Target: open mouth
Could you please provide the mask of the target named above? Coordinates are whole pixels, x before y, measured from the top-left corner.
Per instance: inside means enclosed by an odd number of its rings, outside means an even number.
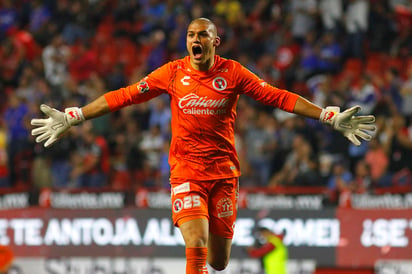
[[[195,59],[200,59],[202,56],[202,47],[199,45],[194,45],[192,48],[193,55]]]

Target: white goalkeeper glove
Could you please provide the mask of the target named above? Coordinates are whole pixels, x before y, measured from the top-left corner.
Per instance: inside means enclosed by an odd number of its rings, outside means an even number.
[[[46,140],[43,147],[48,147],[57,141],[61,137],[69,130],[71,126],[79,124],[85,120],[82,112],[80,108],[76,107],[66,108],[64,112],[59,111],[44,104],[40,105],[40,110],[50,118],[44,119],[32,119],[30,124],[38,128],[33,129],[31,133],[32,135],[37,136],[35,140],[38,144]]]
[[[372,138],[372,133],[376,130],[376,126],[374,125],[375,119],[374,115],[360,116],[354,116],[361,108],[360,106],[355,106],[344,111],[340,114],[340,107],[330,106],[322,110],[319,120],[323,123],[331,125],[335,129],[339,131],[356,146],[359,146],[361,143],[358,137],[369,142]]]

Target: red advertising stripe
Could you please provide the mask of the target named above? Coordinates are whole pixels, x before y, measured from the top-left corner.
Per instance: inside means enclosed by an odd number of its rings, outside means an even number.
[[[412,249],[412,210],[408,209],[398,210],[365,210],[343,209],[337,209],[337,217],[340,222],[341,232],[339,245],[336,249],[337,265],[344,267],[373,267],[377,260],[398,259],[411,259]]]

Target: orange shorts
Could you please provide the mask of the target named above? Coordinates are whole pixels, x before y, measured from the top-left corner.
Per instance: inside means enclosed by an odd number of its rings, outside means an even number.
[[[238,178],[231,178],[208,181],[182,180],[171,180],[172,217],[175,227],[190,220],[201,218],[209,219],[209,231],[214,234],[222,237],[231,239],[233,236],[235,223],[237,212],[237,204],[239,188],[238,182]]]

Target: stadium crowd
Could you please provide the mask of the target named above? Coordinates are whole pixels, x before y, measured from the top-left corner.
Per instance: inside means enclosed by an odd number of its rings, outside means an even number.
[[[378,130],[373,140],[358,147],[350,144],[344,137],[316,121],[304,119],[257,103],[244,96],[239,100],[236,143],[242,166],[241,185],[263,187],[290,186],[324,186],[334,191],[368,192],[383,187],[412,185],[412,1],[408,0],[271,0],[244,1],[230,0],[199,1],[195,0],[160,1],[156,0],[2,0],[0,8],[0,187],[48,187],[112,187],[118,189],[135,189],[141,187],[169,188],[168,148],[170,136],[168,97],[161,97],[82,124],[50,148],[35,143],[31,135],[30,118],[42,116],[38,105],[45,103],[59,109],[71,106],[81,106],[105,92],[133,83],[166,62],[186,55],[186,27],[193,18],[208,17],[217,25],[222,44],[218,49],[218,55],[237,60],[270,84],[299,93],[321,106],[335,105],[345,108],[358,104],[362,106],[362,114],[374,114],[377,118]]]

